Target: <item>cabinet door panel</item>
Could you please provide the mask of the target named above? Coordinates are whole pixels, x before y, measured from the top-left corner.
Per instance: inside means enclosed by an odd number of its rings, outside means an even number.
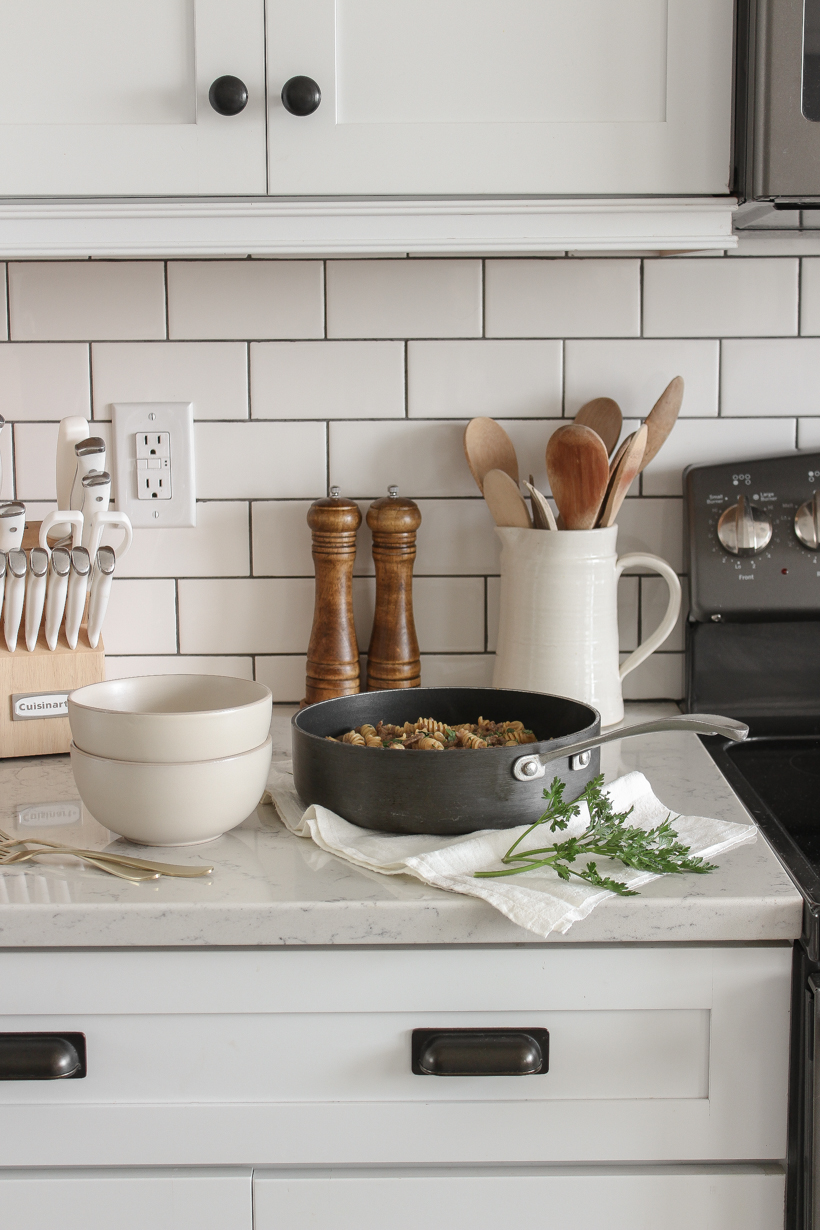
[[[450,1230],[455,1226],[468,1226],[473,1230],[492,1230],[509,1225],[521,1230],[655,1230],[781,1230],[783,1219],[784,1178],[781,1170],[750,1167],[732,1170],[679,1168],[600,1171],[579,1167],[575,1172],[551,1170],[402,1173],[310,1172],[254,1172],[255,1230],[279,1230],[283,1227],[317,1230],[414,1230]]]
[[[252,1230],[251,1170],[213,1169],[196,1171],[168,1167],[161,1170],[100,1169],[0,1171],[0,1203],[3,1230],[177,1230]]]
[[[268,0],[268,51],[270,190],[276,193],[725,193],[729,178],[733,0],[575,0],[402,0],[386,5],[378,0]],[[315,113],[299,118],[287,113],[279,98],[285,80],[301,73],[316,79],[323,93]]]
[[[8,6],[0,22],[0,68],[4,83],[4,101],[0,110],[0,195],[142,195],[265,192],[264,0],[234,0],[228,9],[216,0],[79,0],[67,6],[62,0],[33,0],[28,5]],[[219,116],[209,104],[208,92],[213,79],[226,73],[240,77],[248,87],[249,105],[237,116]]]

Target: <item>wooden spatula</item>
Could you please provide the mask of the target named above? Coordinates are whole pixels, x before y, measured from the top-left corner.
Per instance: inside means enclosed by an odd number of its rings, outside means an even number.
[[[470,470],[482,494],[485,475],[492,469],[503,470],[518,486],[519,478],[518,465],[515,449],[506,431],[491,418],[477,418],[470,421],[465,430],[464,441],[464,450]]]
[[[525,481],[524,485],[530,493],[534,528],[553,531],[557,530],[557,524],[550,505],[542,493],[534,486],[533,475],[529,475],[529,482]]]
[[[647,443],[641,466],[642,471],[656,455],[669,435],[677,419],[683,401],[684,383],[682,377],[676,376],[668,385],[645,420],[648,433]]]
[[[609,463],[606,447],[598,434],[589,427],[573,423],[559,428],[550,438],[546,451],[546,468],[552,492],[566,529],[573,530],[590,529],[595,526],[609,480]]]
[[[483,494],[497,526],[502,527],[532,528],[532,523],[524,500],[517,485],[504,470],[494,469],[485,473]]]
[[[648,433],[645,423],[637,431],[627,438],[619,452],[618,459],[614,461],[612,473],[598,521],[598,527],[603,528],[613,525],[621,506],[632,483],[642,468]]]
[[[595,431],[603,441],[609,456],[616,445],[622,429],[622,413],[620,407],[613,399],[606,397],[599,397],[588,402],[580,408],[575,417],[575,423],[589,427]]]

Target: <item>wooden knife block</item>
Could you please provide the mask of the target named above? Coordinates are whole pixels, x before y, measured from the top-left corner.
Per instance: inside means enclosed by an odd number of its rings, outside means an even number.
[[[34,650],[30,652],[26,649],[24,631],[24,612],[15,653],[7,651],[2,634],[2,621],[0,617],[0,758],[51,754],[68,752],[71,739],[68,717],[50,717],[12,720],[12,698],[15,694],[63,692],[105,680],[104,648],[101,638],[95,650],[88,645],[86,625],[82,624],[76,649],[72,651],[65,640],[64,628],[60,630],[57,646],[53,652],[47,648],[43,624]],[[39,522],[26,526],[23,543],[25,550],[38,545]]]

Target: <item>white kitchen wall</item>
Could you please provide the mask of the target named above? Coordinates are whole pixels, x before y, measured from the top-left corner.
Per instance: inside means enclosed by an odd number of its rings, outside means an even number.
[[[676,373],[687,382],[682,416],[669,442],[636,485],[619,518],[621,549],[656,551],[683,574],[681,470],[688,464],[820,448],[820,232],[812,215],[779,214],[743,231],[738,252],[724,256],[346,260],[80,261],[10,262],[0,317],[0,411],[12,426],[2,433],[3,498],[24,498],[33,520],[53,505],[55,424],[66,414],[91,415],[105,435],[115,400],[192,400],[196,419],[197,529],[140,530],[118,573],[104,635],[110,675],[191,669],[258,677],[283,701],[300,700],[314,597],[307,506],[334,484],[366,506],[395,483],[422,508],[414,600],[426,684],[490,681],[498,611],[498,552],[491,519],[470,478],[462,452],[463,425],[474,414],[502,418],[519,451],[521,470],[546,487],[544,452],[549,433],[593,395],[615,396],[632,428]],[[662,651],[628,677],[631,698],[679,698],[683,692],[682,622]],[[626,652],[661,618],[663,584],[656,578],[631,576],[621,584],[621,641]],[[355,603],[360,644],[366,649],[374,600],[369,532],[362,526],[356,570]]]

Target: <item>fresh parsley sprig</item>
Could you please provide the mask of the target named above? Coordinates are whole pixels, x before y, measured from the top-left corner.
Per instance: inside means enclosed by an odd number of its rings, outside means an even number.
[[[578,800],[569,803],[564,800],[565,783],[557,776],[543,793],[547,806],[545,813],[517,839],[501,859],[504,864],[524,864],[519,866],[507,866],[502,870],[473,873],[478,878],[490,878],[520,874],[544,866],[552,867],[561,879],[568,881],[573,876],[619,895],[639,895],[624,883],[600,874],[596,862],[589,859],[580,870],[572,866],[578,859],[592,855],[617,860],[634,869],[655,874],[692,872],[702,874],[717,869],[698,856],[691,856],[690,848],[681,843],[671,823],[671,812],[661,824],[648,830],[626,824],[633,809],[616,814],[609,798],[603,791],[603,773],[591,780]],[[587,802],[590,818],[589,827],[580,835],[544,847],[515,852],[539,825],[547,823],[551,832],[565,830],[572,819],[580,814],[580,802]]]

